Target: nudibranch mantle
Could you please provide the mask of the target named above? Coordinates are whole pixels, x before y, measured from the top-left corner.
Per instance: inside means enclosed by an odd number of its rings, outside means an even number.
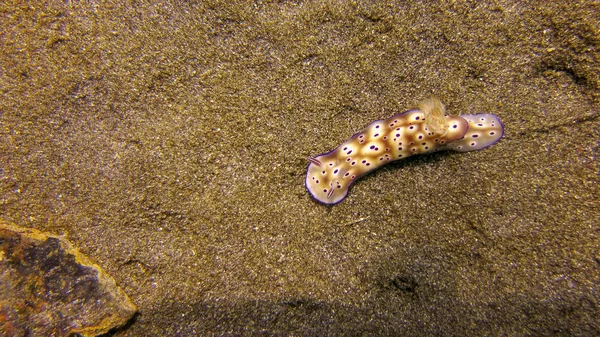
[[[350,187],[359,177],[387,163],[414,155],[442,150],[451,150],[464,152],[482,149],[497,142],[503,136],[503,125],[496,115],[486,114],[451,116],[446,113],[443,105],[438,99],[429,99],[419,104],[419,109],[407,111],[384,120],[377,120],[331,151],[309,159],[305,184],[312,197],[323,204],[332,205],[341,201],[346,197]]]

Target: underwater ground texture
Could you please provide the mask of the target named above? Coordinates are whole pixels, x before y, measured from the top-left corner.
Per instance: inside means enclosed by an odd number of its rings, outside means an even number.
[[[0,161],[0,217],[23,226],[65,236],[111,275],[140,309],[135,320],[112,336],[270,335],[489,336],[597,336],[600,332],[600,200],[598,155],[600,134],[600,7],[596,1],[421,1],[417,2],[307,1],[155,1],[51,1],[47,2],[12,0],[0,4]],[[330,208],[314,202],[303,186],[308,157],[327,152],[373,121],[415,107],[420,100],[432,96],[442,99],[450,113],[491,113],[499,116],[507,129],[503,140],[487,149],[468,153],[437,153],[395,162],[357,181],[344,202]]]

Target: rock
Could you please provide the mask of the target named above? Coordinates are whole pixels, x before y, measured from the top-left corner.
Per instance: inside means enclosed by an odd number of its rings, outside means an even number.
[[[122,289],[117,286],[113,278],[104,272],[101,267],[91,262],[87,257],[80,253],[64,238],[43,233],[34,229],[23,228],[0,220],[0,336],[68,336],[75,333],[85,336],[94,336],[108,332],[112,328],[125,324],[136,313],[136,307]]]

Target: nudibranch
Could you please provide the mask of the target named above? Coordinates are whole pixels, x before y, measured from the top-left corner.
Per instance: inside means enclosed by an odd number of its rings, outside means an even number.
[[[446,114],[444,105],[438,99],[429,99],[419,104],[419,109],[407,111],[384,120],[377,120],[331,151],[309,159],[305,184],[312,197],[323,204],[332,205],[341,201],[346,197],[350,187],[359,177],[387,163],[414,155],[443,150],[450,150],[464,152],[482,149],[497,142],[503,136],[503,125],[497,116],[489,114],[482,114],[453,116]]]

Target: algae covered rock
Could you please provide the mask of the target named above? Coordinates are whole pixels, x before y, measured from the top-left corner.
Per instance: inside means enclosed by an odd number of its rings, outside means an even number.
[[[63,238],[42,233],[34,229],[23,228],[0,220],[0,336],[66,336],[76,333],[85,336],[93,336],[104,333],[115,327],[125,324],[136,312],[135,306],[121,288],[117,286],[113,278],[75,249]]]

